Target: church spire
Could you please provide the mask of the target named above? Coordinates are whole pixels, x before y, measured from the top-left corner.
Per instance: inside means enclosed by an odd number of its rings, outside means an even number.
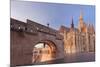
[[[74,27],[73,18],[72,16],[71,23],[70,31],[74,30]]]
[[[78,28],[81,33],[83,27],[84,27],[83,15],[83,14],[82,10],[80,13],[79,20]]]
[[[79,20],[83,20],[83,15],[82,10],[80,13]]]
[[[71,24],[71,28],[74,28],[73,18],[72,16]]]

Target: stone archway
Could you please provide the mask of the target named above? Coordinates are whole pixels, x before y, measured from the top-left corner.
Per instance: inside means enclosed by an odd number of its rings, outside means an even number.
[[[33,48],[33,52],[32,63],[44,62],[47,61],[54,60],[56,56],[57,50],[56,46],[55,45],[52,41],[40,41],[42,42],[38,42]]]

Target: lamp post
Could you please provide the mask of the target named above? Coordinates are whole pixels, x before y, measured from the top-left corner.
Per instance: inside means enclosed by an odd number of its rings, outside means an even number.
[[[48,31],[49,34],[50,32],[49,25],[51,24],[47,23]]]
[[[49,27],[49,23],[47,23],[48,28]]]

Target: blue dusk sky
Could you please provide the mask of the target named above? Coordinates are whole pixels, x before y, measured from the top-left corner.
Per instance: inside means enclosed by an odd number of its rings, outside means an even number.
[[[76,28],[78,26],[80,13],[82,12],[84,21],[86,23],[90,23],[94,25],[95,27],[95,6],[93,5],[79,5],[71,4],[51,3],[34,2],[32,1],[11,1],[11,18],[14,18],[18,20],[26,22],[26,19],[29,19],[36,22],[47,26],[47,23],[49,23],[51,28],[58,29],[59,29],[61,25],[63,25],[67,27],[70,27],[72,16],[73,18],[73,20]]]

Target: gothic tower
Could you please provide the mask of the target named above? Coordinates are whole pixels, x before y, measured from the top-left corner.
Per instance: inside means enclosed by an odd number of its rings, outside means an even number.
[[[78,26],[79,32],[81,32],[84,25],[83,16],[82,12],[81,11],[79,18],[79,22]]]

